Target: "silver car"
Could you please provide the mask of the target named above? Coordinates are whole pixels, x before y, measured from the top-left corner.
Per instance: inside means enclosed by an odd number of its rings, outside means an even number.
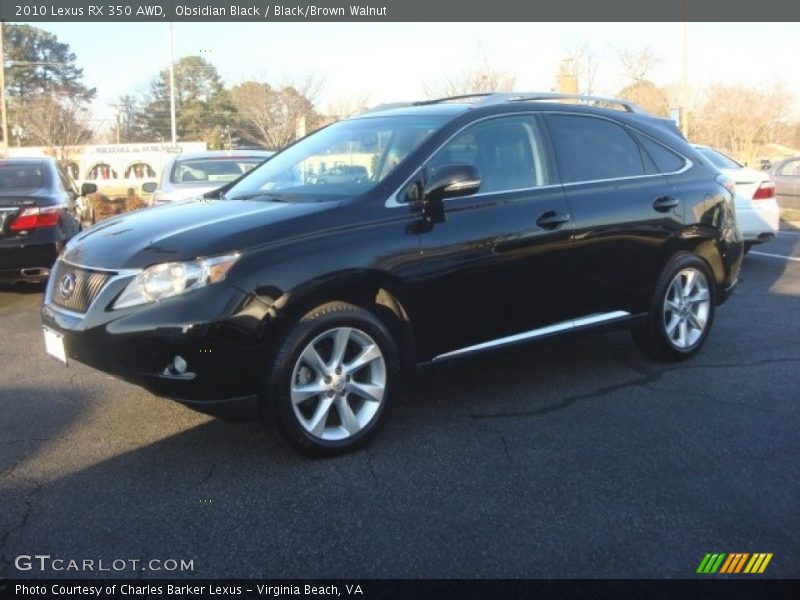
[[[227,151],[210,151],[178,154],[165,165],[158,184],[150,182],[144,184],[141,189],[147,193],[153,193],[153,204],[162,204],[199,196],[219,188],[229,182],[238,178],[271,157],[274,153],[269,151],[255,150],[231,150]]]
[[[776,191],[779,196],[800,196],[800,157],[794,157],[785,160],[776,165],[770,175],[775,183]]]

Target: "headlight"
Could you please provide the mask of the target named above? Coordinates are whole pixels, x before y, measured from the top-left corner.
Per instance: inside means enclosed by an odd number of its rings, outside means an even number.
[[[222,256],[198,259],[193,261],[165,263],[154,265],[143,270],[131,281],[113,304],[113,309],[118,309],[155,302],[215,283],[223,280],[228,271],[239,258],[241,254],[235,253]]]

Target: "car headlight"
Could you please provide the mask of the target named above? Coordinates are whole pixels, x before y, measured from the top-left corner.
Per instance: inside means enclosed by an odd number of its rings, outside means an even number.
[[[223,280],[229,270],[240,257],[239,253],[214,257],[197,259],[193,261],[162,263],[147,268],[136,275],[113,304],[112,309],[120,309],[147,303],[151,303],[182,294]]]

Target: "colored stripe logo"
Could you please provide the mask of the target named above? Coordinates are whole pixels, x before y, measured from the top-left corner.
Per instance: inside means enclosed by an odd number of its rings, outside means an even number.
[[[724,574],[762,574],[773,557],[773,553],[707,553],[702,560],[697,569],[696,573],[701,574],[713,574],[717,573]]]

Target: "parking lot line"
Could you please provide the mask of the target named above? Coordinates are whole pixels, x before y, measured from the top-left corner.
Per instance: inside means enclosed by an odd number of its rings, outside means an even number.
[[[754,251],[750,251],[749,254],[752,255],[765,256],[767,257],[778,258],[790,261],[795,261],[800,262],[800,258],[776,254],[767,253]]]

